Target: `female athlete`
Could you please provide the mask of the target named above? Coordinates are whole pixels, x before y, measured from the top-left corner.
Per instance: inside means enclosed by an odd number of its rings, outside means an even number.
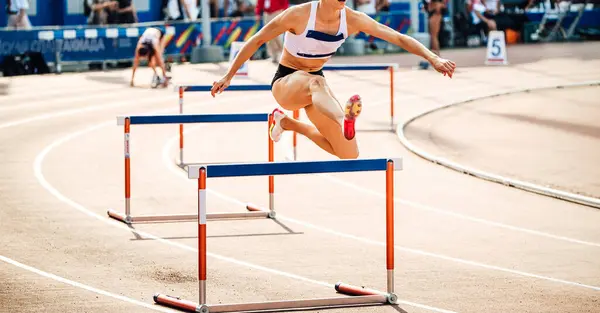
[[[166,74],[167,71],[163,59],[163,52],[165,47],[164,32],[158,28],[148,27],[143,33],[139,39],[136,46],[131,79],[130,84],[133,88],[135,75],[140,59],[144,58],[148,60],[148,66],[151,67],[155,75],[158,76],[156,72],[156,65],[161,68],[163,76],[160,81],[165,87],[168,83],[168,78]]]
[[[454,62],[441,58],[411,37],[399,33],[384,25],[377,22],[366,14],[347,8],[344,0],[318,0],[288,8],[265,26],[246,42],[235,58],[228,71],[219,81],[213,83],[211,93],[213,97],[225,90],[241,65],[251,57],[260,46],[279,35],[285,32],[284,50],[279,65],[272,82],[272,94],[280,106],[287,110],[296,110],[304,108],[306,114],[314,126],[289,118],[277,107],[273,112],[275,122],[270,131],[271,138],[277,142],[285,130],[295,131],[307,137],[324,150],[341,159],[358,159],[359,152],[355,136],[355,121],[361,111],[362,104],[359,95],[351,96],[343,109],[333,94],[324,77],[322,67],[341,45],[348,36],[361,32],[383,39],[427,60],[439,72],[452,78],[456,66]]]

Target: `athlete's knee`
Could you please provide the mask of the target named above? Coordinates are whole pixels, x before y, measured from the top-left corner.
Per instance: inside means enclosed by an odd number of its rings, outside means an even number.
[[[359,156],[359,152],[358,147],[357,147],[350,149],[346,149],[337,153],[338,158],[343,159],[357,159]]]
[[[319,75],[315,75],[309,79],[309,89],[312,91],[317,91],[325,89],[327,85],[326,86],[326,82],[325,78]]]

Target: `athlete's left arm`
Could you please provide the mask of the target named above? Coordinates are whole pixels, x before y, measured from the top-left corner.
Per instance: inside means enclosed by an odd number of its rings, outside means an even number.
[[[445,75],[448,74],[451,78],[456,66],[454,62],[441,58],[427,48],[417,40],[409,36],[399,33],[387,26],[376,21],[372,18],[364,13],[347,9],[348,15],[348,28],[351,33],[363,32],[391,43],[400,47],[411,53],[422,57],[426,60],[431,63],[434,68],[439,72]]]

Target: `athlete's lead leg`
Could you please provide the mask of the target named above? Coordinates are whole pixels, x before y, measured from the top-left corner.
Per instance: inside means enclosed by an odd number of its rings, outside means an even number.
[[[339,124],[343,131],[344,136],[349,140],[353,139],[355,135],[355,119],[360,114],[361,108],[360,98],[354,95],[345,106],[344,110],[332,93],[325,80],[322,76],[309,74],[301,71],[297,71],[276,81],[272,88],[272,92],[276,100],[281,106],[287,110],[295,110],[312,105],[324,115]]]
[[[271,132],[274,140],[278,140],[284,130],[290,130],[295,131],[307,137],[324,150],[341,158],[356,158],[358,154],[358,149],[354,134],[354,119],[360,112],[360,100],[356,96],[352,97],[346,106],[346,115],[322,77],[298,71],[276,81],[272,88],[272,92],[276,100],[284,109],[292,111],[304,108],[310,120],[315,126],[303,123],[284,117],[282,113],[273,112],[276,118],[280,116]],[[352,127],[343,127],[350,123]]]

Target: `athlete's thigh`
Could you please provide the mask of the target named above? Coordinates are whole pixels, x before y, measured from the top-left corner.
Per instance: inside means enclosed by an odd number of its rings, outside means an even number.
[[[305,108],[306,115],[324,137],[328,140],[337,156],[342,159],[353,159],[358,157],[358,147],[355,137],[351,140],[347,140],[344,135],[341,126],[335,121],[331,119],[322,113],[313,105],[310,105]]]
[[[310,79],[315,76],[301,71],[297,71],[277,80],[273,85],[272,89],[272,93],[276,101],[286,110],[295,110],[303,108],[312,103],[311,93],[309,89]]]

